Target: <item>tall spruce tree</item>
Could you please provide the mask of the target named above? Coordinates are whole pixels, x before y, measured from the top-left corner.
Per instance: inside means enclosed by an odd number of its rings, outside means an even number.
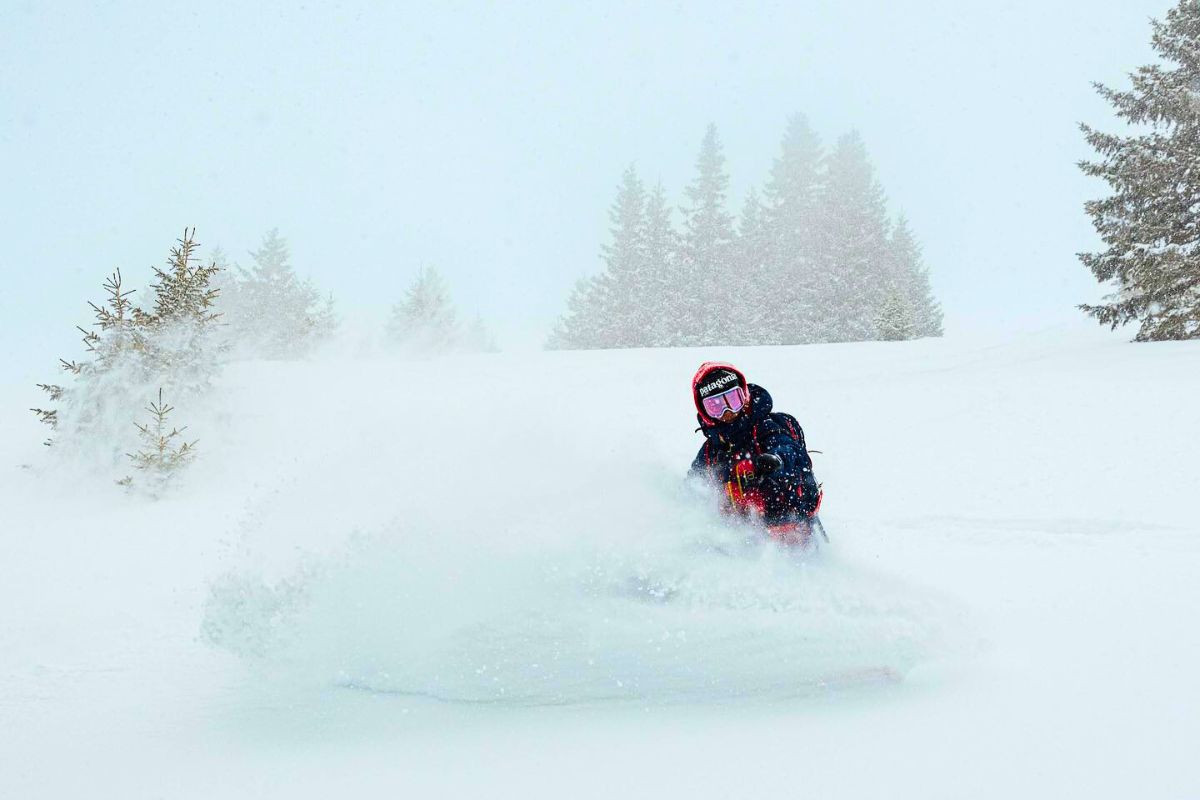
[[[683,327],[682,310],[679,300],[681,287],[686,288],[679,276],[679,238],[672,221],[672,209],[667,199],[663,185],[659,181],[650,192],[646,203],[642,239],[646,279],[646,295],[642,302],[648,313],[645,345],[650,346],[667,346]]]
[[[884,196],[860,136],[853,132],[840,138],[829,159],[822,204],[822,239],[816,259],[819,265],[818,284],[814,292],[821,313],[815,315],[813,324],[821,341],[857,341],[873,339],[876,335],[875,322],[885,299],[889,283],[888,221]]]
[[[566,314],[559,320],[546,345],[552,349],[579,349],[653,346],[661,343],[659,338],[676,329],[666,320],[675,321],[662,304],[675,296],[667,284],[674,261],[675,237],[663,189],[658,185],[648,196],[634,166],[630,165],[624,172],[610,211],[610,241],[601,247],[605,267],[599,275],[580,280],[573,289]]]
[[[577,280],[568,296],[567,310],[557,321],[545,344],[547,349],[558,350],[593,349],[601,346],[600,323],[598,318],[596,297],[599,291],[596,276],[585,276]]]
[[[642,278],[641,272],[643,265],[641,234],[646,194],[634,166],[630,164],[624,172],[614,200],[609,210],[611,240],[600,248],[605,267],[598,275],[580,279],[574,286],[566,313],[561,317],[547,342],[549,349],[587,349],[631,346],[636,335],[631,322],[635,314],[630,302]]]
[[[803,114],[795,114],[788,119],[779,154],[774,160],[765,190],[764,228],[769,245],[767,274],[771,290],[763,292],[763,313],[773,321],[762,343],[786,344],[816,341],[821,335],[823,312],[817,300],[822,286],[817,259],[823,220],[820,213],[824,175],[824,156],[820,140]]]
[[[770,311],[774,293],[778,290],[770,270],[771,241],[765,218],[765,210],[757,192],[752,189],[747,195],[738,225],[737,243],[732,261],[732,270],[740,284],[740,290],[734,304],[736,320],[729,343],[748,345],[770,343],[778,337],[776,320]]]
[[[1125,136],[1103,133],[1085,124],[1081,128],[1100,159],[1078,164],[1086,174],[1104,179],[1113,191],[1110,197],[1088,202],[1085,207],[1106,248],[1100,252],[1078,254],[1097,279],[1113,289],[1103,305],[1081,305],[1082,310],[1113,328],[1136,321],[1140,324],[1137,341],[1199,338],[1200,334],[1200,28],[1200,1],[1183,0],[1166,14],[1165,21],[1152,20],[1152,46],[1163,63],[1143,66],[1131,75],[1132,89],[1121,92],[1096,83],[1096,90],[1113,105],[1117,117],[1145,131]]]
[[[894,292],[904,301],[901,305],[892,299],[892,312],[894,316],[897,307],[906,308],[911,315],[910,338],[937,337],[942,335],[943,312],[940,305],[933,295],[928,271],[922,262],[921,249],[911,230],[906,217],[901,214],[891,233],[889,245],[892,262]]]
[[[643,233],[646,193],[632,163],[623,173],[616,197],[609,211],[611,241],[601,247],[605,268],[598,280],[600,288],[594,296],[597,308],[596,319],[600,326],[598,346],[614,348],[644,345],[650,310],[645,305],[650,284],[645,257]]]
[[[682,317],[686,326],[677,344],[694,345],[728,343],[733,335],[734,314],[740,285],[736,275],[730,273],[734,233],[733,220],[726,208],[729,182],[723,150],[715,124],[710,124],[706,130],[696,162],[696,175],[685,191],[688,204],[681,209],[683,216],[683,233],[680,246],[681,268],[679,277],[687,284],[680,287],[684,310]]]

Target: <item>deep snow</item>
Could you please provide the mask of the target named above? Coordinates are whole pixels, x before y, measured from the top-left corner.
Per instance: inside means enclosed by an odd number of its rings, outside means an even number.
[[[32,386],[4,387],[0,623],[0,797],[514,796],[596,796],[1191,797],[1200,794],[1193,753],[1200,738],[1200,638],[1195,635],[1200,526],[1195,522],[1200,348],[1193,344],[1132,345],[1108,334],[1051,331],[992,343],[953,340],[783,348],[512,354],[414,362],[358,355],[300,363],[240,363],[227,370],[212,404],[182,419],[200,439],[200,458],[175,492],[158,501],[122,494],[109,480],[44,453],[36,423],[16,415],[38,399]],[[835,543],[812,560],[740,540],[679,479],[699,443],[686,386],[697,362],[713,357],[733,359],[803,421],[827,495],[824,517]],[[604,399],[610,387],[638,387],[625,408]]]

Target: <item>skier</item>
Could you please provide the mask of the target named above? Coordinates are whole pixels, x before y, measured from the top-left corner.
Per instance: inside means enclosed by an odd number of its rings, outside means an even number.
[[[719,362],[704,362],[694,375],[692,386],[697,415],[705,440],[690,469],[690,475],[698,475],[724,486],[726,512],[761,517],[772,537],[791,544],[809,544],[813,522],[820,507],[822,492],[815,478],[801,427],[792,415],[773,411],[773,399],[763,387],[748,383],[743,373],[731,364]]]

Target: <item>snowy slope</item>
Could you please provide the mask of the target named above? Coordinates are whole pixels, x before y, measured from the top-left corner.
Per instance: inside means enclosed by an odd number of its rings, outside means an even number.
[[[158,502],[121,494],[105,477],[46,460],[35,424],[6,414],[2,436],[0,605],[0,797],[522,796],[1171,797],[1200,795],[1193,753],[1200,736],[1200,639],[1195,633],[1200,526],[1195,520],[1200,349],[1193,344],[1130,345],[1110,336],[1050,332],[999,342],[934,341],[734,350],[505,355],[418,362],[356,357],[302,364],[244,363],[228,369],[212,407],[190,411],[202,456],[177,492]],[[700,359],[732,358],[804,422],[828,496],[824,515],[835,544],[813,561],[798,561],[771,547],[745,547],[678,478],[697,447],[687,382]],[[20,409],[38,399],[23,386],[4,387],[5,407]]]

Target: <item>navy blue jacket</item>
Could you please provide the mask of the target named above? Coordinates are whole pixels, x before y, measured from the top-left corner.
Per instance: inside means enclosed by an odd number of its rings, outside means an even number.
[[[750,410],[732,421],[701,428],[706,438],[690,469],[690,473],[705,476],[721,484],[731,480],[735,461],[766,453],[773,454],[781,459],[783,467],[762,478],[758,486],[765,500],[765,519],[768,524],[776,524],[812,514],[817,507],[819,488],[813,474],[811,459],[806,449],[802,428],[794,424],[794,431],[787,430],[787,421],[772,416],[773,402],[769,393],[761,386],[750,384]]]

